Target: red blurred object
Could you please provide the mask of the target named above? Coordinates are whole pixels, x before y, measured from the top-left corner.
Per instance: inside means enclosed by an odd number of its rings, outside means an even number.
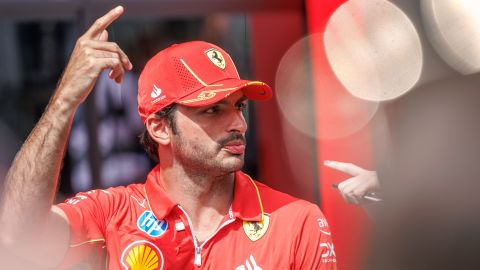
[[[350,96],[335,76],[328,63],[323,42],[323,35],[329,18],[340,5],[347,1],[341,0],[306,0],[308,28],[309,34],[320,34],[322,38],[311,39],[311,46],[314,95],[316,115],[317,139],[317,152],[319,183],[319,189],[322,209],[330,223],[332,230],[338,262],[338,268],[345,270],[357,270],[361,268],[366,251],[368,237],[368,219],[360,207],[346,204],[336,189],[332,188],[332,184],[346,179],[346,176],[322,165],[324,159],[336,160],[355,163],[365,167],[371,167],[370,128],[366,126],[359,131],[349,136],[332,140],[322,140],[321,132],[329,122],[338,125],[347,125],[349,120],[342,116],[332,101],[340,97],[350,99],[355,102],[355,98]],[[368,113],[365,107],[365,112],[360,113]]]

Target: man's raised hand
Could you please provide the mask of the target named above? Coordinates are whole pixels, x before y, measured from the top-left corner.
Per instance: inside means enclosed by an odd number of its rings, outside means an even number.
[[[123,80],[125,70],[132,70],[132,65],[126,54],[120,48],[115,42],[108,42],[108,36],[107,27],[122,15],[124,11],[123,7],[118,6],[96,20],[92,26],[78,39],[72,53],[59,85],[56,96],[71,102],[72,105],[77,106],[84,101],[92,89],[101,72],[106,69],[111,69],[109,77],[119,83]]]

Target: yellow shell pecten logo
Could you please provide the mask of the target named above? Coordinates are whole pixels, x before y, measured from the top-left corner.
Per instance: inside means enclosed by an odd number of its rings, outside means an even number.
[[[268,228],[269,224],[270,218],[268,215],[264,214],[263,216],[263,220],[261,221],[256,222],[244,221],[243,224],[244,231],[248,238],[252,241],[256,241],[262,237],[266,232]]]
[[[121,262],[126,270],[162,270],[164,262],[163,255],[159,248],[157,246],[150,242],[142,240],[143,241],[136,241],[128,245],[124,250],[121,257]]]

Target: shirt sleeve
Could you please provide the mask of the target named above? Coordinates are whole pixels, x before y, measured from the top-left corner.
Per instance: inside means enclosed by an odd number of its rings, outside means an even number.
[[[67,216],[70,226],[70,247],[60,268],[65,268],[83,262],[87,262],[92,266],[100,264],[105,264],[104,258],[105,252],[105,232],[109,217],[115,200],[112,191],[106,190],[91,190],[93,191],[78,193],[75,197],[67,199],[65,202],[57,205]]]
[[[337,270],[336,257],[331,233],[329,226],[325,217],[317,205],[310,204],[302,209],[303,219],[302,217],[303,223],[295,243],[296,244],[295,255],[294,269],[309,269],[332,270]]]

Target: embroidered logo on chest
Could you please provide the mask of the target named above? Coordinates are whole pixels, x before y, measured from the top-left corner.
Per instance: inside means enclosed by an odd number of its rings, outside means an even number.
[[[266,232],[268,228],[269,224],[269,220],[270,218],[268,215],[264,214],[263,216],[263,220],[257,222],[243,221],[243,228],[248,238],[252,241],[256,241],[260,239]]]
[[[158,220],[154,215],[152,211],[146,211],[142,213],[142,215],[138,218],[137,222],[137,226],[139,229],[147,234],[152,237],[157,237],[165,233],[168,227],[168,224],[166,220]]]

